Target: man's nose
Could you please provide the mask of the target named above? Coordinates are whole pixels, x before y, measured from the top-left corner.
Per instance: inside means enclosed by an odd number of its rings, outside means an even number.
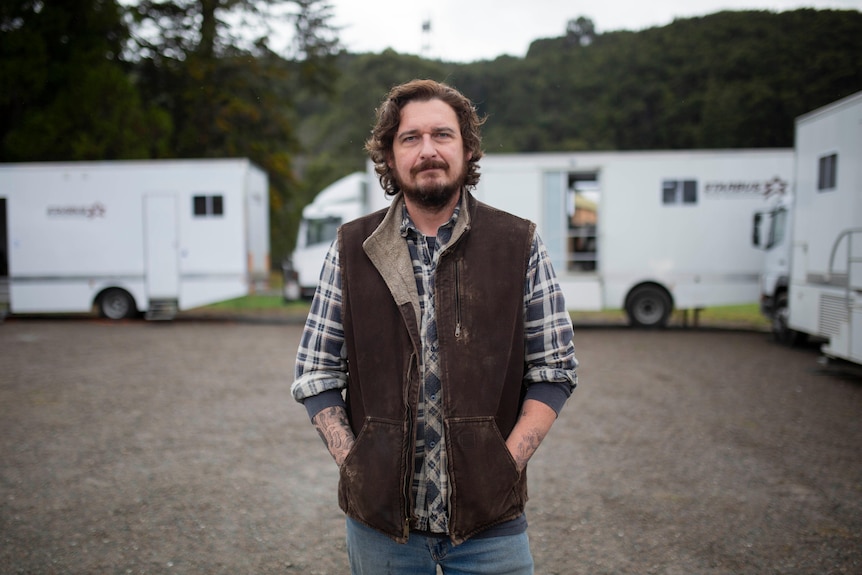
[[[431,134],[424,134],[422,137],[422,146],[420,152],[420,157],[425,158],[433,157],[437,155],[436,147],[433,140]]]

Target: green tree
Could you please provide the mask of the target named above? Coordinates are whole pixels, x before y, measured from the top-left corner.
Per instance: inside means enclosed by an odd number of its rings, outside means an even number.
[[[334,59],[338,48],[337,32],[327,24],[332,14],[329,5],[317,0],[176,0],[172,2],[144,0],[130,11],[136,42],[132,50],[136,59],[141,89],[146,101],[157,103],[169,112],[175,127],[170,147],[177,157],[218,157],[247,156],[269,173],[272,239],[271,246],[274,259],[280,259],[292,249],[295,226],[304,204],[294,168],[294,159],[300,150],[296,129],[295,100],[301,89],[319,95],[326,95],[335,75]],[[277,54],[271,43],[279,24],[293,28],[292,41],[284,55]],[[239,27],[230,23],[243,22]]]
[[[150,157],[164,153],[171,127],[169,117],[156,107],[143,105],[136,90],[125,73],[121,50],[128,36],[119,5],[113,0],[71,0],[67,2],[43,2],[31,0],[13,0],[0,4],[0,82],[4,87],[0,92],[0,161],[77,160],[94,160]]]
[[[580,15],[577,19],[570,20],[567,24],[566,29],[566,37],[569,44],[575,46],[585,46],[591,44],[596,35],[595,26],[591,19]]]

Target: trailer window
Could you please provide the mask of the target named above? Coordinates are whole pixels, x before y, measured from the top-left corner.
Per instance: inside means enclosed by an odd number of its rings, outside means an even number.
[[[697,180],[664,180],[662,183],[662,202],[667,205],[678,204],[697,204]]]
[[[774,216],[771,238],[771,243],[770,247],[781,244],[783,244],[786,233],[788,221],[788,212],[784,209],[779,209]]]
[[[223,195],[197,195],[193,197],[193,213],[196,217],[219,216],[223,215]]]
[[[783,243],[786,232],[787,224],[787,210],[783,208],[777,208],[771,215],[769,234],[765,248],[770,249]]]
[[[818,175],[818,191],[834,190],[836,187],[837,163],[837,154],[831,154],[819,158]]]
[[[585,172],[583,173],[569,173],[568,180],[567,212],[568,216],[567,251],[567,270],[589,272],[596,271],[598,267],[598,214],[601,191],[598,172]]]
[[[342,222],[341,218],[332,216],[322,219],[310,219],[306,220],[306,246],[325,243],[329,245],[336,237],[338,228]]]

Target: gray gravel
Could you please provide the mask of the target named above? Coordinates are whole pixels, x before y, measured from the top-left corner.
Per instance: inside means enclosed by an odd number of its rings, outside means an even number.
[[[336,505],[336,469],[300,407],[291,400],[288,390],[300,327],[295,321],[224,321],[190,318],[166,324],[68,319],[9,319],[0,328],[0,573],[77,574],[173,573],[188,574],[347,574],[342,515]],[[786,349],[771,342],[767,334],[749,331],[675,328],[657,332],[595,327],[575,329],[581,384],[530,467],[530,533],[538,574],[862,574],[862,378],[818,367],[816,348]]]

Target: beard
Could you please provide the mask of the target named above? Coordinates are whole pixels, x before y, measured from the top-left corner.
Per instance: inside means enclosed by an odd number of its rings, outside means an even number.
[[[449,204],[453,197],[458,194],[466,181],[467,163],[465,162],[460,174],[450,181],[438,180],[426,183],[409,184],[403,181],[396,170],[392,170],[396,183],[405,196],[418,205],[430,211],[439,211]],[[429,169],[440,169],[447,173],[450,165],[443,161],[427,161],[411,169],[411,175],[415,181],[418,174],[422,171]]]

